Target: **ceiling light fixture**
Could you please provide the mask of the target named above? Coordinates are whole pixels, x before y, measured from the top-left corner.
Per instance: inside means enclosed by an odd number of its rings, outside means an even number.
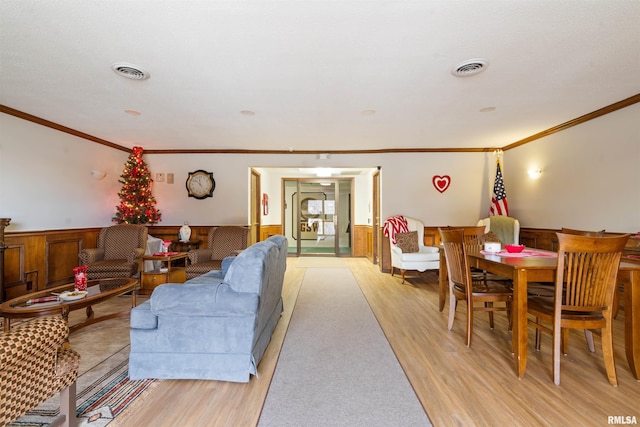
[[[125,112],[125,113],[132,116],[140,116],[141,114],[140,112],[136,110],[127,109],[123,111]]]
[[[254,116],[256,113],[254,111],[248,110],[242,110],[239,112],[243,115],[248,116]]]
[[[112,70],[117,74],[123,77],[134,80],[145,80],[150,78],[150,74],[139,66],[127,63],[122,62],[118,62],[111,65]]]
[[[360,112],[364,116],[371,116],[375,114],[376,114],[377,111],[374,109],[366,109]]]
[[[479,110],[481,112],[492,112],[496,110],[496,107],[492,106],[488,106],[490,107],[484,107]]]
[[[330,177],[332,176],[332,172],[331,168],[316,168],[316,176],[318,177],[325,178]]]
[[[488,66],[488,60],[480,58],[475,59],[468,60],[458,65],[451,71],[454,76],[459,77],[466,77],[477,74],[485,70]]]

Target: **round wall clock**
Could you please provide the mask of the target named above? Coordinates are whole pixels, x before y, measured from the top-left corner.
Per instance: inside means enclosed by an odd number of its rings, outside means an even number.
[[[193,172],[189,172],[189,175],[186,181],[186,187],[188,192],[188,196],[198,199],[204,199],[212,196],[215,189],[215,181],[213,177],[213,173],[202,170],[197,170]]]

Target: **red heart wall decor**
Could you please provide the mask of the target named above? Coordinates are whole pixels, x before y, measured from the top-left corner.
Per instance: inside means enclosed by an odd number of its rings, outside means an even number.
[[[436,175],[432,177],[432,182],[437,191],[441,192],[439,193],[443,193],[449,188],[451,181],[451,177],[447,175],[441,176]]]

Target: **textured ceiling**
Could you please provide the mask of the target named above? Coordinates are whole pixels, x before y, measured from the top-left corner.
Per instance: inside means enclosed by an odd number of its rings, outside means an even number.
[[[129,148],[139,144],[147,150],[189,149],[352,150],[408,148],[468,148],[501,147],[629,97],[640,92],[640,2],[634,0],[404,1],[240,1],[4,0],[0,2],[0,104]],[[149,80],[135,81],[117,76],[110,68],[115,61],[136,64],[152,74]],[[490,65],[479,75],[461,78],[451,75],[452,67],[472,58],[485,58]],[[127,109],[139,111],[139,116],[124,114]],[[496,107],[494,112],[480,112],[484,107]],[[241,114],[242,109],[256,114]]]

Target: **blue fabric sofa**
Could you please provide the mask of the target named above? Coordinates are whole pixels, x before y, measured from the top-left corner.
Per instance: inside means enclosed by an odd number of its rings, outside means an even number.
[[[204,379],[240,382],[248,382],[251,374],[257,375],[257,368],[283,310],[282,291],[287,255],[287,239],[279,235],[253,245],[241,252],[238,256],[225,259],[223,270],[213,271],[194,278],[182,284],[164,284],[155,288],[149,300],[131,310],[130,329],[131,347],[129,365],[129,375],[131,379],[155,378],[170,379]]]

